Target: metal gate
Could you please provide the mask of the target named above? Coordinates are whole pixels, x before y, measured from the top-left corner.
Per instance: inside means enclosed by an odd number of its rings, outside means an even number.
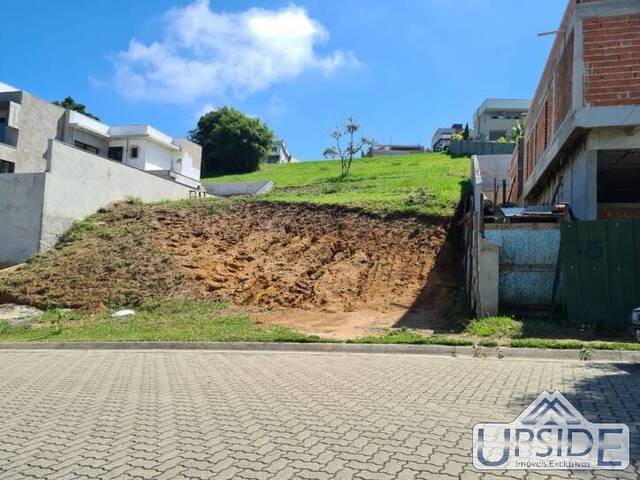
[[[561,292],[567,311],[569,323],[577,326],[607,331],[620,330],[629,325],[631,312],[634,308],[640,307],[640,220],[607,220],[564,223],[561,227]]]

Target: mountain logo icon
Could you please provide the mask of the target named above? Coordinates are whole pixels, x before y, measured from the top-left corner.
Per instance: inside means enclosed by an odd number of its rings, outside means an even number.
[[[525,425],[577,425],[582,424],[585,420],[578,410],[558,391],[551,393],[545,391],[518,417],[518,421]]]

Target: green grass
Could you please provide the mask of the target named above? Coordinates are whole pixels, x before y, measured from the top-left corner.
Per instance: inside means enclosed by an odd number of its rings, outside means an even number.
[[[521,337],[523,330],[523,326],[522,322],[507,316],[491,316],[473,320],[465,327],[465,332],[471,335],[479,337],[514,338]]]
[[[127,341],[236,342],[329,342],[329,340],[303,334],[281,326],[263,326],[244,314],[229,312],[225,304],[212,301],[174,300],[147,304],[138,309],[135,315],[121,318],[112,318],[111,312],[96,314],[84,314],[80,312],[55,309],[46,312],[31,325],[13,326],[4,321],[0,321],[0,342],[78,342],[82,341],[115,342]],[[476,345],[489,348],[501,347],[525,348],[573,349],[588,353],[592,350],[627,350],[640,351],[640,343],[585,341],[567,339],[517,338],[506,342],[480,335],[492,328],[503,337],[514,333],[506,321],[491,321],[477,324],[470,330],[476,332],[476,338],[470,337],[468,333],[461,335],[441,335],[425,336],[408,329],[390,329],[378,336],[370,336],[347,342],[361,344],[388,344],[441,345],[459,347]]]
[[[268,327],[259,324],[245,315],[228,312],[224,304],[218,302],[204,301],[191,302],[178,300],[145,305],[135,315],[121,318],[112,318],[110,312],[92,315],[88,315],[77,312],[60,310],[51,310],[44,313],[35,324],[27,326],[11,326],[5,322],[0,322],[0,341],[7,342],[36,341],[71,342],[84,341],[183,341],[187,342],[196,341],[289,342],[306,342],[317,341],[315,337],[310,337],[280,326]]]
[[[513,339],[508,346],[515,348],[537,348],[560,349],[595,350],[627,350],[640,351],[640,343],[618,342],[593,342],[574,340],[544,339],[535,338],[527,338],[523,339]]]
[[[354,160],[350,175],[346,179],[340,178],[340,161],[324,161],[277,165],[263,164],[259,171],[248,174],[216,176],[207,178],[202,181],[228,182],[270,180],[274,181],[275,190],[261,198],[272,201],[303,202],[319,204],[333,204],[366,209],[370,211],[412,213],[439,216],[451,216],[460,200],[462,189],[469,177],[469,160],[465,158],[453,158],[437,152],[396,157],[363,158]]]
[[[383,335],[364,337],[350,343],[369,344],[405,344],[428,345],[466,346],[472,346],[473,342],[468,339],[459,338],[441,335],[425,336],[421,335],[416,332],[403,328],[399,329],[389,329]]]

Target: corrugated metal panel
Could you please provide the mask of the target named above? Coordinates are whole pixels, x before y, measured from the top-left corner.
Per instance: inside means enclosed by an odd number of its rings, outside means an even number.
[[[509,309],[528,308],[547,308],[551,305],[556,267],[560,242],[560,231],[557,225],[553,224],[532,225],[521,224],[519,225],[504,225],[492,228],[487,226],[485,233],[486,238],[500,246],[500,301],[501,307]]]
[[[610,220],[566,223],[561,226],[561,248],[562,294],[566,304],[569,321],[574,325],[603,330],[612,330],[624,328],[629,324],[631,311],[640,305],[640,220]]]

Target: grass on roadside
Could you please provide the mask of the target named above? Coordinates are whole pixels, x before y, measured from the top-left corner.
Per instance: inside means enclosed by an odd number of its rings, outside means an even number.
[[[175,300],[146,304],[136,311],[135,315],[114,319],[111,312],[96,314],[86,314],[76,311],[57,309],[48,310],[32,324],[13,326],[4,321],[0,321],[0,342],[118,342],[122,341],[241,342],[329,342],[329,340],[303,334],[281,326],[263,326],[244,314],[229,312],[223,302]],[[382,335],[365,337],[347,342],[361,344],[393,344],[463,346],[566,349],[573,349],[587,352],[591,350],[625,350],[640,351],[640,343],[606,341],[585,341],[570,339],[540,338],[507,338],[516,331],[513,324],[500,317],[472,322],[468,328],[469,333],[425,336],[406,328],[386,330]]]
[[[353,341],[350,343],[369,344],[404,344],[427,345],[467,346],[472,346],[474,343],[468,339],[457,338],[443,335],[425,336],[411,330],[402,328],[400,329],[389,329],[383,335],[364,337]]]
[[[204,182],[226,182],[272,180],[275,185],[274,191],[260,198],[271,201],[304,202],[319,204],[334,204],[366,209],[371,211],[386,212],[414,213],[439,216],[452,216],[460,200],[461,192],[468,179],[470,162],[467,158],[453,158],[440,153],[427,153],[393,157],[380,157],[355,159],[349,177],[340,178],[340,161],[323,161],[276,165],[267,164],[261,165],[260,170],[249,174],[214,176],[204,179]]]
[[[479,337],[516,338],[521,337],[523,330],[523,326],[522,322],[507,316],[491,316],[472,320],[465,329],[465,332],[471,335]]]
[[[536,348],[559,349],[594,350],[617,350],[615,351],[625,350],[640,351],[640,343],[620,342],[583,341],[577,340],[548,339],[536,338],[524,338],[522,339],[513,339],[507,346],[514,348]]]
[[[211,301],[196,301],[176,300],[144,305],[135,315],[114,319],[109,312],[91,315],[57,309],[47,311],[32,325],[12,326],[5,322],[0,322],[0,342],[39,341],[69,342],[80,341],[183,341],[187,342],[198,341],[287,342],[310,342],[318,340],[281,326],[267,327],[259,324],[245,315],[228,312],[224,304]]]

